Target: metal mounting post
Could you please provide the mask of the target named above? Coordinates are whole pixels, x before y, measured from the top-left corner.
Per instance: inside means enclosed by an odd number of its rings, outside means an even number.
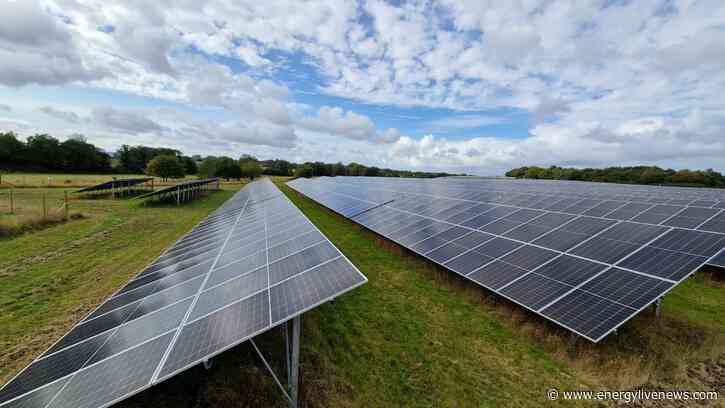
[[[655,315],[658,319],[660,317],[661,311],[661,307],[662,297],[661,297],[657,299],[655,303]]]
[[[286,378],[289,379],[291,378],[291,372],[290,355],[289,332],[289,326],[288,322],[284,322],[285,342],[285,360]]]
[[[299,351],[301,324],[301,317],[298,316],[292,319],[292,337],[291,352],[290,354],[289,333],[289,326],[288,322],[284,324],[285,336],[285,358],[287,373],[287,387],[284,386],[258,347],[253,338],[249,340],[255,350],[292,408],[297,408],[298,404],[298,390],[299,368]]]
[[[298,390],[299,368],[299,350],[300,342],[301,320],[300,316],[297,316],[292,319],[292,348],[290,358],[290,368],[289,387],[292,407],[296,408],[298,404]]]

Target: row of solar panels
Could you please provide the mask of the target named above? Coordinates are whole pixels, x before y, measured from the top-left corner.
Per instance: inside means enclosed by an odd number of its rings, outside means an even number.
[[[664,204],[668,203],[680,205],[684,205],[698,201],[725,201],[725,190],[709,188],[675,187],[668,187],[645,185],[634,185],[572,181],[529,180],[491,179],[480,180],[462,179],[437,179],[450,185],[469,186],[474,183],[487,190],[514,191],[519,189],[535,193],[576,196],[586,196],[594,198],[628,201],[654,202]]]
[[[131,187],[152,180],[149,176],[144,178],[139,178],[117,179],[98,184],[93,186],[87,187],[81,189],[76,191],[76,193],[88,192],[106,190],[110,190]]]
[[[442,207],[456,205],[465,210],[467,203],[486,203],[514,208],[540,210],[551,212],[649,224],[720,233],[725,233],[725,201],[714,203],[715,207],[711,208],[694,206],[630,202],[617,200],[606,200],[576,197],[566,197],[549,194],[529,193],[522,189],[517,192],[494,192],[480,189],[480,183],[472,183],[469,189],[463,189],[457,184],[453,186],[448,183],[429,181],[386,181],[383,186],[379,185],[376,194],[381,195],[377,202],[396,199],[396,192],[403,191],[418,194],[418,199],[426,201],[429,206]],[[367,192],[370,181],[348,178],[344,185],[327,179],[321,179],[322,182],[331,182],[336,184],[336,192],[362,198],[359,193],[360,189]],[[474,213],[475,209],[467,212]]]
[[[504,205],[500,201],[510,202],[515,198],[479,190],[480,184],[472,183],[469,189],[451,188],[445,183],[431,181],[341,178],[308,180],[300,179],[287,183],[293,188],[312,199],[456,273],[461,275],[594,342],[599,341],[709,261],[725,247],[725,235],[664,225],[656,225],[613,218],[587,216],[587,207],[602,209],[602,205],[590,202],[570,212],[525,208],[522,201],[517,201],[518,206]]]
[[[210,178],[206,179],[193,180],[177,184],[170,186],[154,191],[147,193],[136,198],[143,199],[152,197],[156,197],[161,195],[176,192],[182,192],[187,190],[196,188],[218,182],[221,179],[217,178]]]
[[[62,407],[77,408],[105,407],[149,387],[368,281],[271,182],[265,179],[248,185],[198,225],[77,325],[0,390],[0,408]]]

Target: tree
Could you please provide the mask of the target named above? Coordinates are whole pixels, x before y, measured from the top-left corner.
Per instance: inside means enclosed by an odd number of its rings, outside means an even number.
[[[10,168],[18,166],[22,164],[20,159],[25,147],[22,141],[18,140],[17,135],[12,132],[7,132],[5,133],[0,133],[0,166],[7,166]]]
[[[381,172],[379,168],[375,167],[369,167],[365,169],[365,171],[364,175],[367,176],[373,177],[377,177],[381,175]]]
[[[295,170],[294,175],[296,177],[303,177],[307,178],[315,176],[314,175],[314,169],[312,164],[310,163],[303,163],[305,164],[298,165]]]
[[[67,140],[61,143],[59,152],[63,160],[63,170],[69,172],[105,172],[110,170],[111,164],[109,155],[86,141],[86,138],[82,135],[73,135]]]
[[[365,166],[362,165],[354,162],[352,162],[347,165],[347,172],[346,170],[347,175],[352,176],[363,176],[365,173]]]
[[[191,157],[185,156],[181,156],[181,158],[180,159],[185,169],[185,173],[188,174],[197,174],[198,172],[198,167],[196,161]]]
[[[169,178],[182,178],[185,174],[183,165],[175,155],[160,155],[151,160],[148,164],[145,170],[146,174],[162,178],[165,180]]]
[[[240,179],[242,176],[242,172],[238,162],[228,157],[222,157],[218,159],[216,166],[215,176],[224,178],[229,179]]]
[[[60,152],[60,143],[57,139],[47,134],[36,134],[27,138],[25,153],[25,159],[31,164],[41,170],[62,170],[63,158]]]
[[[253,180],[258,177],[262,174],[262,169],[259,163],[260,162],[248,160],[240,164],[241,176]]]
[[[154,157],[162,155],[170,155],[178,157],[182,154],[177,150],[169,148],[158,148],[140,145],[134,146],[123,145],[116,153],[120,166],[125,172],[132,173],[139,173],[143,172],[147,165]]]
[[[268,160],[260,162],[261,168],[262,166],[263,174],[281,176],[288,176],[292,175],[293,171],[293,165],[289,162],[284,160],[276,159],[274,160]]]
[[[346,167],[340,162],[337,163],[332,165],[331,168],[331,176],[344,176],[347,174]]]
[[[216,157],[210,156],[205,159],[202,162],[198,167],[198,175],[203,178],[209,178],[216,177],[216,173],[219,160]]]

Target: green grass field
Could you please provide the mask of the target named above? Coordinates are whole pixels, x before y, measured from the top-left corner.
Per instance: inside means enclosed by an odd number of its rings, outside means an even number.
[[[78,188],[97,184],[112,180],[114,177],[119,179],[130,178],[149,177],[143,174],[68,174],[46,173],[2,173],[0,176],[2,182],[0,186],[7,188],[11,187],[22,188]],[[176,183],[182,180],[172,180],[164,181],[156,177],[154,181],[156,185],[162,185]],[[198,177],[190,175],[185,179],[193,179]]]
[[[233,191],[239,186],[217,192],[179,207],[174,205],[142,207],[139,202],[124,200],[79,200],[73,203],[73,210],[83,213],[85,218],[8,239],[0,239],[0,349],[0,378],[4,380],[11,373],[27,363],[59,337],[75,322],[149,263],[167,247],[232,195]]]
[[[656,389],[723,390],[725,359],[725,285],[701,273],[667,295],[661,319],[646,311],[597,346],[580,339],[572,353],[566,332],[519,308],[488,295],[484,290],[453,275],[325,209],[281,184],[284,192],[369,279],[369,283],[303,315],[300,405],[314,407],[424,406],[477,407],[539,407],[547,405],[546,389],[631,389],[645,386]],[[96,200],[88,218],[0,242],[0,382],[4,381],[64,333],[74,323],[233,193],[228,189],[180,207],[170,206],[137,207],[126,201]],[[117,406],[122,407],[211,407],[286,406],[275,385],[247,342],[217,357],[211,370],[196,367]],[[259,346],[279,366],[283,349],[278,329],[261,336]]]

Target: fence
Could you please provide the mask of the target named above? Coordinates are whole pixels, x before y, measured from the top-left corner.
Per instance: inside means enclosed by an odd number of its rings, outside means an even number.
[[[70,198],[67,190],[53,191],[32,191],[35,189],[11,189],[0,189],[0,216],[40,216],[44,219],[51,218],[61,218],[67,220],[69,216],[70,206]]]

